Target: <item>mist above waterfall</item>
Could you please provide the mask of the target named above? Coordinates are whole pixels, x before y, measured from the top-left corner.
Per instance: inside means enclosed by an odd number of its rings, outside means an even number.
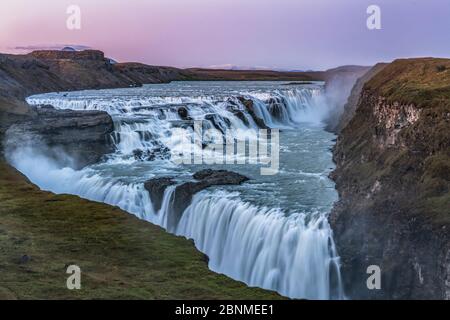
[[[76,161],[65,152],[63,148],[56,146],[50,147],[38,136],[30,135],[25,138],[14,136],[7,133],[5,139],[5,154],[7,161],[20,171],[26,173],[29,179],[40,186],[44,190],[54,190],[64,179],[61,169],[63,168],[70,177],[76,172],[71,168],[75,167]]]
[[[329,111],[323,119],[325,122],[329,130],[334,131],[344,110],[346,104],[353,88],[357,80],[366,73],[369,68],[360,68],[358,71],[337,73],[327,80],[325,88],[325,103],[328,107]]]

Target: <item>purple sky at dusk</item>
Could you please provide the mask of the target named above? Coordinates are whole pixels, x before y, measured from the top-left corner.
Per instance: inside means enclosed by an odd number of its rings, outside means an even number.
[[[120,61],[136,61],[157,65],[168,65],[181,67],[221,65],[254,66],[291,69],[324,69],[346,64],[371,65],[380,61],[388,61],[400,57],[427,56],[450,57],[450,0],[226,0],[2,0],[0,6],[0,52],[20,52],[17,47],[50,47],[69,44],[83,45],[103,50],[110,57]],[[368,30],[366,26],[366,9],[371,3],[381,7],[382,30]],[[66,29],[67,7],[73,4],[81,8],[81,30]]]

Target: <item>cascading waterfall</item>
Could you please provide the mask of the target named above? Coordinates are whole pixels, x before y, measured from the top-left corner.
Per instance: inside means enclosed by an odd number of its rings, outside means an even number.
[[[209,196],[197,195],[190,206],[184,213],[176,233],[196,240],[196,246],[210,258],[210,268],[215,271],[245,282],[249,285],[275,290],[286,296],[297,298],[318,299],[343,298],[342,292],[332,290],[330,277],[334,277],[334,281],[340,282],[339,266],[332,238],[331,230],[325,215],[319,213],[313,217],[308,217],[304,214],[295,214],[287,217],[279,210],[256,207],[233,198],[228,193],[218,192]]]
[[[149,196],[143,185],[145,180],[177,169],[168,158],[161,158],[158,169],[153,172],[138,173],[132,172],[127,180],[123,178],[123,166],[138,166],[136,151],[149,152],[164,149],[177,152],[186,148],[174,129],[185,130],[180,135],[195,133],[190,124],[191,120],[203,120],[207,127],[218,131],[244,129],[256,130],[258,126],[237,96],[242,96],[252,100],[255,114],[270,128],[298,128],[303,121],[318,123],[327,109],[322,100],[322,90],[320,86],[243,92],[230,91],[225,94],[190,92],[190,96],[168,96],[159,91],[153,96],[137,94],[136,89],[110,90],[100,96],[94,91],[65,94],[49,94],[30,97],[27,102],[34,105],[50,105],[62,109],[91,110],[104,110],[112,115],[115,125],[114,140],[117,150],[106,162],[76,171],[69,168],[61,168],[34,149],[26,147],[9,156],[10,162],[42,188],[58,193],[73,193],[88,199],[115,205],[146,220],[166,228],[177,186],[169,186],[165,191],[160,211],[155,212]],[[314,299],[344,299],[340,278],[339,261],[334,245],[326,210],[285,211],[277,207],[273,208],[256,205],[240,199],[239,193],[222,190],[212,191],[204,191],[194,196],[192,203],[184,212],[176,230],[177,234],[194,239],[196,246],[209,257],[209,267],[213,270],[254,286],[275,290],[288,297]],[[103,168],[120,168],[120,174],[111,174]],[[45,167],[36,168],[35,161],[45,162]],[[180,111],[180,107],[187,111],[187,116]]]

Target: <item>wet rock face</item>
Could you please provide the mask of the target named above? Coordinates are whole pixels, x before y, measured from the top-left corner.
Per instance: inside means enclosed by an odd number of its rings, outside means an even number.
[[[244,176],[234,172],[223,170],[214,170],[208,169],[197,172],[193,177],[199,182],[187,182],[176,187],[174,197],[175,197],[173,205],[173,214],[169,215],[168,222],[169,226],[176,228],[184,210],[189,206],[192,201],[193,196],[197,193],[212,186],[223,185],[238,185],[250,179]]]
[[[243,105],[246,109],[246,110],[253,119],[254,121],[258,126],[259,127],[263,129],[269,129],[265,123],[264,120],[259,117],[255,112],[254,108],[254,104],[252,100],[244,98],[245,97],[238,97],[238,99]]]
[[[178,114],[182,120],[193,120],[189,117],[189,113],[187,109],[188,108],[183,107],[179,107],[177,111]]]
[[[137,149],[133,150],[133,155],[136,161],[147,161],[164,160],[168,160],[172,157],[170,149],[165,146],[161,143],[159,142],[155,142],[152,149],[146,150]]]
[[[12,151],[17,148],[28,146],[34,147],[36,149],[43,148],[40,150],[57,160],[68,157],[72,160],[62,164],[78,169],[100,161],[103,156],[114,151],[114,147],[111,140],[110,136],[114,129],[112,119],[106,112],[100,111],[85,111],[57,110],[50,106],[44,106],[35,108],[35,115],[28,120],[13,125],[6,131],[6,138],[5,149]]]
[[[329,217],[341,262],[346,294],[351,298],[370,299],[450,299],[450,293],[450,148],[450,111],[450,73],[443,74],[439,66],[450,67],[450,59],[423,58],[419,59],[400,59],[389,64],[372,69],[372,74],[356,85],[352,94],[360,91],[360,96],[351,98],[355,104],[348,109],[333,153],[337,168],[332,174],[340,198]],[[367,267],[377,265],[381,270],[381,290],[370,290],[367,286]]]
[[[405,141],[399,141],[399,135],[401,131],[412,125],[419,120],[421,110],[412,104],[404,105],[406,104],[395,103],[391,104],[386,102],[384,98],[379,98],[379,100],[374,107],[373,113],[376,119],[378,142],[381,148],[392,146],[405,146]]]
[[[230,99],[228,100],[227,111],[228,111],[232,113],[239,119],[245,124],[243,125],[249,126],[249,122],[247,118],[244,114],[240,107],[238,106],[234,100]]]
[[[208,114],[205,116],[205,120],[209,122],[212,126],[214,128],[223,134],[226,134],[227,129],[231,126],[229,119],[225,118],[221,119],[217,114]],[[223,121],[224,123],[221,122]]]
[[[289,120],[287,119],[283,119],[283,110],[285,110],[286,101],[281,97],[273,97],[268,100],[267,103],[269,106],[269,110],[273,117],[274,117],[279,120]]]
[[[144,185],[145,189],[149,192],[150,198],[152,202],[154,209],[155,212],[158,212],[161,208],[164,192],[168,186],[174,185],[176,182],[172,179],[174,178],[167,177],[163,177],[165,178],[159,178],[148,180]]]

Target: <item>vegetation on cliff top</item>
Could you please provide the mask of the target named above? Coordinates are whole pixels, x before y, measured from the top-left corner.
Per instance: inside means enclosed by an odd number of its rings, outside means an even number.
[[[395,101],[405,103],[412,103],[419,107],[430,106],[446,106],[450,110],[450,59],[428,58],[419,58],[417,59],[398,59],[388,65],[390,66],[376,75],[366,84],[366,89],[377,91],[379,93],[390,101]]]
[[[23,176],[0,159],[0,299],[107,299],[272,299],[280,298],[277,294],[254,288],[248,288],[243,284],[212,272],[207,268],[206,257],[196,250],[192,242],[166,233],[163,229],[141,220],[114,207],[81,199],[70,195],[57,195],[47,192],[41,191]],[[82,289],[71,291],[66,288],[67,266],[74,264],[80,266],[82,273]]]

